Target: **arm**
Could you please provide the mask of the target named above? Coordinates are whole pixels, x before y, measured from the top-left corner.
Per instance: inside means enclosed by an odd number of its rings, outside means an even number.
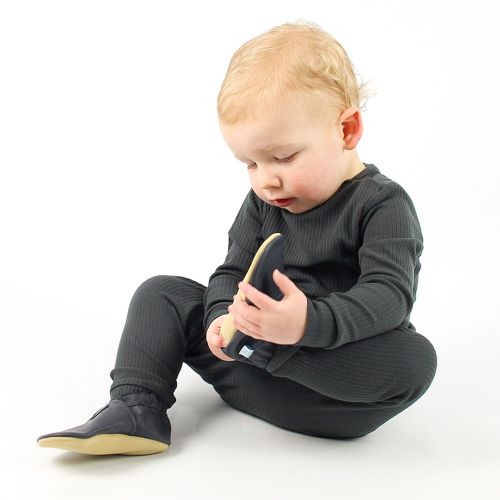
[[[314,299],[307,298],[307,320],[305,333],[301,340],[293,345],[334,349],[344,344],[357,341],[389,331],[401,324],[410,315],[416,295],[420,263],[419,258],[423,250],[423,239],[417,215],[412,200],[400,185],[392,183],[381,188],[369,202],[360,221],[360,233],[363,241],[358,253],[360,272],[357,284],[346,292],[336,292]]]
[[[204,295],[204,302],[205,310],[203,322],[206,331],[216,317],[228,313],[227,307],[233,303],[233,297],[238,291],[238,282],[243,279],[251,263],[254,256],[263,240],[262,235],[262,226],[256,194],[250,189],[229,231],[228,251],[224,263],[218,267],[210,277],[208,285]]]

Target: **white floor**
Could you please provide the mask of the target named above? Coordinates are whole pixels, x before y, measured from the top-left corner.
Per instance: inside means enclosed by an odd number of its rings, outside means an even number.
[[[227,406],[214,390],[186,365],[182,366],[175,395],[178,400],[168,412],[172,427],[172,445],[164,454],[140,457],[90,457],[60,450],[41,448],[36,443],[37,436],[81,424],[108,401],[111,371],[131,295],[140,283],[152,275],[139,265],[123,274],[120,265],[111,268],[111,260],[94,260],[96,269],[66,266],[55,261],[44,267],[40,256],[34,265],[10,269],[0,290],[2,343],[0,373],[3,384],[1,423],[4,431],[0,467],[2,499],[46,500],[175,498],[180,499],[262,499],[421,500],[500,500],[500,407],[499,324],[495,312],[495,280],[470,282],[469,290],[481,290],[485,298],[473,302],[454,271],[460,264],[435,252],[426,260],[412,317],[417,328],[431,340],[438,354],[438,369],[429,391],[415,404],[363,438],[343,441],[319,438],[288,431]],[[204,262],[205,270],[184,272],[182,261],[168,255],[166,260],[181,263],[170,268],[206,284],[210,266]],[[73,254],[85,258],[82,251]]]
[[[359,439],[342,441],[307,436],[281,429],[257,418],[230,408],[185,364],[181,371],[176,392],[177,402],[168,412],[173,428],[171,447],[162,454],[139,457],[114,456],[98,457],[38,447],[35,440],[38,435],[83,423],[104,403],[108,382],[95,371],[89,371],[84,378],[69,367],[72,363],[81,369],[83,364],[77,359],[52,359],[65,374],[58,382],[46,373],[39,380],[54,386],[19,385],[17,392],[8,387],[2,398],[4,435],[1,458],[2,488],[10,493],[3,498],[36,499],[136,498],[217,499],[253,499],[257,497],[268,499],[336,498],[345,499],[500,499],[500,482],[494,475],[500,471],[498,411],[489,413],[486,408],[497,403],[483,403],[489,385],[480,382],[493,374],[493,370],[477,365],[475,380],[459,377],[453,384],[452,373],[457,374],[456,356],[441,356],[438,373],[431,388],[419,401],[371,434]],[[100,387],[103,396],[99,398],[94,387]],[[40,356],[51,356],[49,348]]]
[[[0,2],[0,138],[0,336],[1,423],[0,496],[9,500],[150,499],[378,500],[500,500],[500,363],[498,185],[498,135],[500,114],[498,61],[500,4],[497,0],[404,2],[361,0],[350,2],[301,1],[245,2],[73,2],[53,1]],[[243,43],[273,26],[302,17],[318,23],[342,42],[361,76],[378,95],[368,101],[360,157],[402,185],[414,200],[424,234],[424,252],[412,322],[436,347],[439,368],[429,391],[415,404],[367,436],[350,442],[318,438],[287,431],[231,408],[186,365],[179,374],[176,403],[168,412],[172,425],[172,446],[163,454],[140,457],[92,457],[38,447],[37,436],[81,424],[108,401],[111,370],[131,295],[143,280],[157,274],[183,275],[204,283],[227,254],[227,233],[249,188],[246,170],[236,161],[220,137],[215,110],[216,98],[232,53]]]

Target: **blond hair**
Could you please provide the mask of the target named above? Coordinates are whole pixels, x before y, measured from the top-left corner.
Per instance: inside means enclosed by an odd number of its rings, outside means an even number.
[[[301,19],[275,27],[243,44],[232,56],[217,99],[217,113],[220,121],[228,125],[253,120],[262,115],[274,114],[290,93],[306,91],[312,96],[311,103],[315,105],[321,118],[329,122],[335,122],[340,112],[352,106],[364,109],[365,91],[366,83],[358,84],[352,63],[344,49],[336,39],[316,24]]]

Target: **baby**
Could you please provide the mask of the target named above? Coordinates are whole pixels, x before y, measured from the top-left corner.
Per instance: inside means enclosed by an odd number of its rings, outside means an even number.
[[[207,287],[184,276],[158,275],[145,280],[132,297],[111,377],[110,400],[82,425],[38,437],[39,446],[60,448],[90,454],[115,454],[138,455],[162,452],[171,445],[171,425],[166,411],[176,402],[177,377],[184,362],[209,383],[229,406],[291,431],[338,439],[365,436],[416,402],[428,389],[436,373],[437,359],[433,345],[411,324],[410,315],[416,296],[423,239],[415,207],[406,191],[374,165],[359,160],[356,148],[363,131],[361,108],[365,85],[358,85],[351,61],[340,44],[316,24],[301,21],[280,25],[243,44],[233,55],[218,97],[217,110],[222,136],[236,158],[246,165],[251,186],[228,233],[228,251],[224,261],[211,275]],[[272,278],[284,297],[278,301],[243,280],[261,243],[276,232],[284,236],[284,272],[273,271]],[[219,331],[229,313],[240,334],[259,340],[264,347],[257,356],[232,353]],[[238,290],[242,291],[251,303],[241,300]]]

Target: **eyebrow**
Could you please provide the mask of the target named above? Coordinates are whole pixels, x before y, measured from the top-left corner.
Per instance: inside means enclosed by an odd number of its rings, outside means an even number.
[[[298,141],[293,143],[289,143],[285,144],[274,143],[266,146],[261,149],[261,151],[267,151],[287,148],[291,146],[297,146],[299,145]],[[243,161],[238,155],[234,154],[235,157],[241,161]]]

